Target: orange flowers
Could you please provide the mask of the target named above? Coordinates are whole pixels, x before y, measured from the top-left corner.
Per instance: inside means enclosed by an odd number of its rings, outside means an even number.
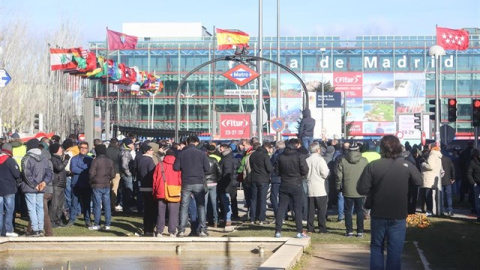
[[[426,215],[420,214],[411,214],[409,215],[408,215],[406,220],[407,224],[407,227],[411,228],[415,228],[415,227],[423,229],[429,227],[431,224]]]

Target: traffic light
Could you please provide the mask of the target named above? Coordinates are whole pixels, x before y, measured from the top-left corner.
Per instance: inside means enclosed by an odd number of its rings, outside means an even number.
[[[472,102],[472,126],[476,126],[474,127],[480,126],[480,99],[473,99]]]
[[[414,128],[420,130],[421,132],[422,128],[422,124],[423,114],[421,113],[414,113],[414,123],[416,123],[416,125],[414,125]]]
[[[456,122],[457,116],[457,100],[455,99],[448,99],[448,121],[451,122]]]
[[[43,129],[43,114],[35,114],[34,117],[34,129],[39,130],[37,131],[42,131]]]
[[[429,108],[429,112],[433,113],[434,114],[430,114],[430,118],[431,120],[435,120],[435,108],[436,106],[435,99],[430,99],[429,102],[430,106]]]

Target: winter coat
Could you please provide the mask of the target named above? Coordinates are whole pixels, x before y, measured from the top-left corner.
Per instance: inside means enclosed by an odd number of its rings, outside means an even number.
[[[8,155],[3,152],[0,156],[0,196],[4,196],[14,194],[17,192],[17,179],[21,178],[20,170],[18,165],[14,159]],[[3,209],[0,210],[3,212]]]
[[[316,197],[327,196],[328,187],[328,183],[327,178],[329,174],[329,169],[326,162],[322,156],[318,153],[314,153],[305,160],[308,166],[307,184],[308,188],[308,197]]]
[[[199,184],[204,184],[204,180],[205,174],[209,170],[210,166],[207,155],[199,149],[193,144],[191,144],[178,153],[178,156],[175,161],[173,167],[175,171],[182,171],[182,185]]]
[[[51,160],[53,168],[53,172],[54,174],[52,184],[53,186],[58,187],[65,188],[66,186],[66,175],[67,177],[66,167],[69,162],[70,161],[66,159],[62,159],[62,157],[55,154],[54,153]]]
[[[297,150],[289,147],[286,147],[283,154],[279,155],[277,162],[274,169],[276,174],[281,177],[281,184],[301,185],[304,179],[308,174],[309,169],[304,155],[300,154]]]
[[[41,150],[37,148],[28,151],[21,161],[22,167],[22,172],[23,180],[20,186],[23,193],[44,193],[44,190],[39,191],[35,188],[42,182],[44,182],[47,184],[51,182],[53,178],[53,173],[51,168],[50,163],[45,157],[41,156]]]
[[[357,192],[361,195],[368,195],[366,204],[368,208],[371,208],[371,217],[382,219],[405,219],[408,214],[408,195],[409,185],[418,186],[422,184],[422,176],[415,166],[402,158],[392,159],[382,158],[368,164],[363,171],[357,184]]]
[[[311,117],[311,113],[309,109],[305,109],[303,112],[303,117],[300,124],[298,131],[298,136],[299,138],[308,137],[313,137],[314,133],[315,121],[316,120]]]
[[[422,168],[423,182],[422,188],[437,188],[441,181],[442,165],[441,158],[442,160],[442,155],[440,151],[432,150],[429,155],[426,162],[421,164]]]
[[[217,184],[220,179],[222,175],[222,171],[218,161],[216,157],[219,157],[215,155],[210,155],[208,158],[210,166],[210,167],[209,171],[205,173],[205,181],[207,185]]]
[[[111,145],[107,148],[106,152],[106,155],[112,160],[114,164],[114,168],[115,174],[121,173],[120,172],[121,165],[122,159],[122,154],[120,148],[112,145]]]
[[[134,159],[131,153],[131,149],[129,148],[125,148],[121,149],[121,163],[120,174],[123,176],[132,176],[135,171],[134,164]]]
[[[469,166],[468,167],[466,175],[468,180],[472,185],[476,184],[479,185],[480,183],[480,161],[477,159],[479,158],[473,158],[470,162]]]
[[[268,184],[270,179],[270,175],[273,170],[273,168],[267,151],[264,147],[260,147],[250,155],[249,164],[250,162],[252,182]]]
[[[99,154],[92,162],[89,171],[90,185],[93,189],[106,188],[110,188],[110,182],[115,176],[114,163],[108,156],[104,154]]]
[[[443,155],[441,159],[442,163],[442,167],[444,171],[444,175],[442,177],[442,185],[447,186],[445,185],[450,185],[452,184],[451,180],[455,180],[455,168],[453,163],[451,159],[448,157],[444,155]]]
[[[362,156],[362,154],[358,151],[350,151],[341,159],[336,170],[336,186],[338,191],[341,190],[344,197],[357,198],[364,197],[357,192],[357,183],[364,169],[368,165],[368,160]]]
[[[270,159],[271,160],[272,168],[274,168],[277,161],[279,155],[281,155],[284,151],[285,148],[281,148],[281,149],[276,150]],[[280,176],[275,173],[275,170],[272,170],[271,177],[271,183],[274,184],[279,184],[281,183],[281,179]]]
[[[142,154],[144,155],[138,156],[136,157],[139,158],[137,165],[137,181],[140,181],[141,185],[141,191],[147,192],[151,192],[152,191],[153,181],[153,176],[156,165],[152,156],[147,154]]]
[[[219,164],[222,172],[222,176],[219,182],[218,181],[217,189],[219,193],[229,193],[231,194],[236,192],[238,183],[236,178],[235,165],[236,160],[233,158],[233,154],[230,148],[222,153],[222,158]]]
[[[172,155],[168,155],[164,157],[163,162],[157,164],[154,171],[153,178],[153,196],[157,199],[165,199],[165,180],[168,185],[182,186],[181,172],[173,170],[173,165],[175,161],[176,157]],[[163,167],[165,179],[163,176],[162,173],[162,168]]]
[[[91,157],[87,155],[82,155],[81,154],[74,156],[70,161],[71,171],[73,175],[71,183],[71,187],[78,188],[90,188],[89,179],[89,169],[92,162],[92,158]]]

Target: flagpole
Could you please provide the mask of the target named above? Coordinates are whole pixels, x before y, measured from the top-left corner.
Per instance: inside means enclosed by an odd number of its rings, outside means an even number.
[[[262,76],[263,62],[259,60],[258,64],[258,68],[257,72],[259,73],[258,80],[258,95],[257,114],[256,119],[257,117],[257,137],[260,143],[263,143],[263,91]],[[261,58],[263,55],[262,51],[263,47],[263,0],[259,0],[259,33],[258,31],[259,37],[259,57]]]
[[[209,130],[211,139],[213,139],[216,125],[213,124],[212,121],[214,119],[213,116],[215,108],[215,104],[214,103],[212,107],[212,90],[210,87],[209,92],[209,103],[208,107],[209,113]],[[212,73],[213,91],[213,97],[215,94],[216,87],[215,80],[215,74],[216,64],[212,64],[214,65],[210,65]],[[213,45],[212,48],[213,54],[212,59],[216,59],[215,58],[216,35],[216,28],[217,27],[213,26],[213,33],[214,37],[212,41]]]
[[[106,85],[106,101],[105,120],[105,132],[106,134],[105,139],[108,140],[110,139],[110,114],[109,89],[110,91],[109,86],[108,67],[108,63],[107,61],[107,66]],[[107,30],[106,41],[106,60],[108,61],[109,50],[108,35],[108,27],[105,29]]]

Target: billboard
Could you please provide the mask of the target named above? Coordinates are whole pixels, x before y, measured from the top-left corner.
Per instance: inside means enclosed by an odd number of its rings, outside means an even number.
[[[251,117],[250,113],[219,113],[219,129],[220,139],[247,139],[250,137],[251,127],[251,123],[250,121]]]
[[[344,92],[347,97],[351,97],[355,98],[362,97],[363,77],[361,72],[334,72],[333,75],[333,85],[335,88],[335,92]]]

